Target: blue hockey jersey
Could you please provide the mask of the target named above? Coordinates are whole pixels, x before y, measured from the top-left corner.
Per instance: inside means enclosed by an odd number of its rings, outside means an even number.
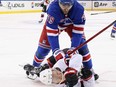
[[[83,34],[85,22],[84,12],[84,8],[75,0],[74,4],[67,15],[64,14],[61,9],[59,5],[59,4],[58,0],[54,0],[50,5],[47,11],[47,16],[48,14],[47,18],[46,23],[47,34],[50,45],[52,49],[53,52],[56,49],[60,49],[58,37],[59,35],[59,30],[64,30],[67,26],[72,24],[73,25],[72,34],[71,43],[71,47],[77,47],[79,45]]]

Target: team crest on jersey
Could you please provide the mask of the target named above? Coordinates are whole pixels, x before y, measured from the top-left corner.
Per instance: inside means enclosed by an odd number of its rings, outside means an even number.
[[[65,18],[65,19],[60,20],[60,23],[64,23],[65,25],[73,23],[71,22],[73,21],[69,18]]]

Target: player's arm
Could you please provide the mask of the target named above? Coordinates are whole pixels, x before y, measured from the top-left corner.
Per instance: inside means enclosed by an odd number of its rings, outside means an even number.
[[[56,61],[58,61],[60,59],[64,58],[65,56],[64,52],[61,50],[60,51],[59,37],[59,33],[58,24],[60,20],[59,18],[60,18],[56,11],[53,10],[52,12],[50,7],[50,11],[48,10],[49,11],[48,14],[47,20],[46,23],[46,27],[48,39],[49,42],[53,53],[53,57],[54,56]]]
[[[78,9],[80,10],[76,12],[74,18],[75,16],[75,20],[72,22],[74,23],[73,28],[72,35],[72,39],[71,42],[72,40],[71,47],[75,47],[79,46],[80,42],[84,32],[85,19],[84,10],[82,7],[81,9]],[[76,42],[76,43],[75,44],[75,42]]]

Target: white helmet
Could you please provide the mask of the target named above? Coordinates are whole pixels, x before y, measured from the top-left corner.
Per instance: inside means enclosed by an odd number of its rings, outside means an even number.
[[[46,69],[40,72],[40,76],[39,80],[44,84],[48,85],[52,84],[52,70],[50,69]]]

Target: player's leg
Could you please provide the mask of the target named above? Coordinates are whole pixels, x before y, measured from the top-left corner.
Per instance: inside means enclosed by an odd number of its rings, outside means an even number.
[[[90,52],[89,51],[87,44],[83,46],[83,47],[78,50],[79,52],[83,57],[83,66],[88,69],[91,69],[95,77],[95,81],[96,80],[99,78],[98,74],[95,73],[93,69],[93,66]],[[86,41],[83,37],[80,44],[84,43]]]
[[[85,68],[90,69],[93,71],[95,78],[96,81],[99,77],[98,74],[94,73],[94,71],[92,67],[93,67],[91,56],[88,48],[87,44],[85,45],[77,51],[79,51],[79,55],[80,53],[83,57],[83,64]],[[72,30],[73,26],[72,25],[70,26],[65,30],[70,37],[71,39],[72,35]],[[86,40],[83,38],[86,36],[83,36],[83,37],[80,44],[84,43]]]
[[[51,48],[50,49],[50,45],[48,41],[46,30],[46,27],[45,24],[41,35],[40,38],[38,47],[34,57],[33,64],[34,66],[38,67],[46,56],[47,56]]]
[[[41,66],[42,65],[40,65],[49,52],[51,48],[50,49],[50,45],[47,38],[46,27],[46,25],[44,25],[43,30],[40,37],[39,44],[34,56],[33,62],[32,66],[31,64],[28,64],[24,65],[24,70],[26,70],[27,77],[31,79],[35,79],[38,75],[39,77],[39,72],[40,72],[46,68],[50,67],[47,65],[49,64]]]
[[[83,63],[86,68],[91,69],[92,67],[92,63],[91,56],[89,52],[89,50],[87,46],[88,45],[84,45],[83,47],[78,50],[79,52],[83,57]],[[72,28],[74,27],[71,26],[67,28],[71,28],[66,30],[65,30],[68,34],[70,37],[71,39],[72,35]],[[80,44],[86,41],[85,40],[84,38],[82,39]]]
[[[87,44],[85,45],[77,51],[79,51],[79,52],[83,57],[83,64],[85,68],[89,69],[93,68],[91,67],[93,66],[91,57]],[[85,42],[85,40],[86,39],[82,38],[81,43]]]
[[[95,85],[94,75],[93,75],[91,70],[83,68],[82,68],[81,72],[82,76],[81,77],[83,84],[82,83],[81,87],[94,87]]]
[[[116,30],[116,22],[113,26],[112,30],[111,31],[111,37],[114,38],[115,38]]]

